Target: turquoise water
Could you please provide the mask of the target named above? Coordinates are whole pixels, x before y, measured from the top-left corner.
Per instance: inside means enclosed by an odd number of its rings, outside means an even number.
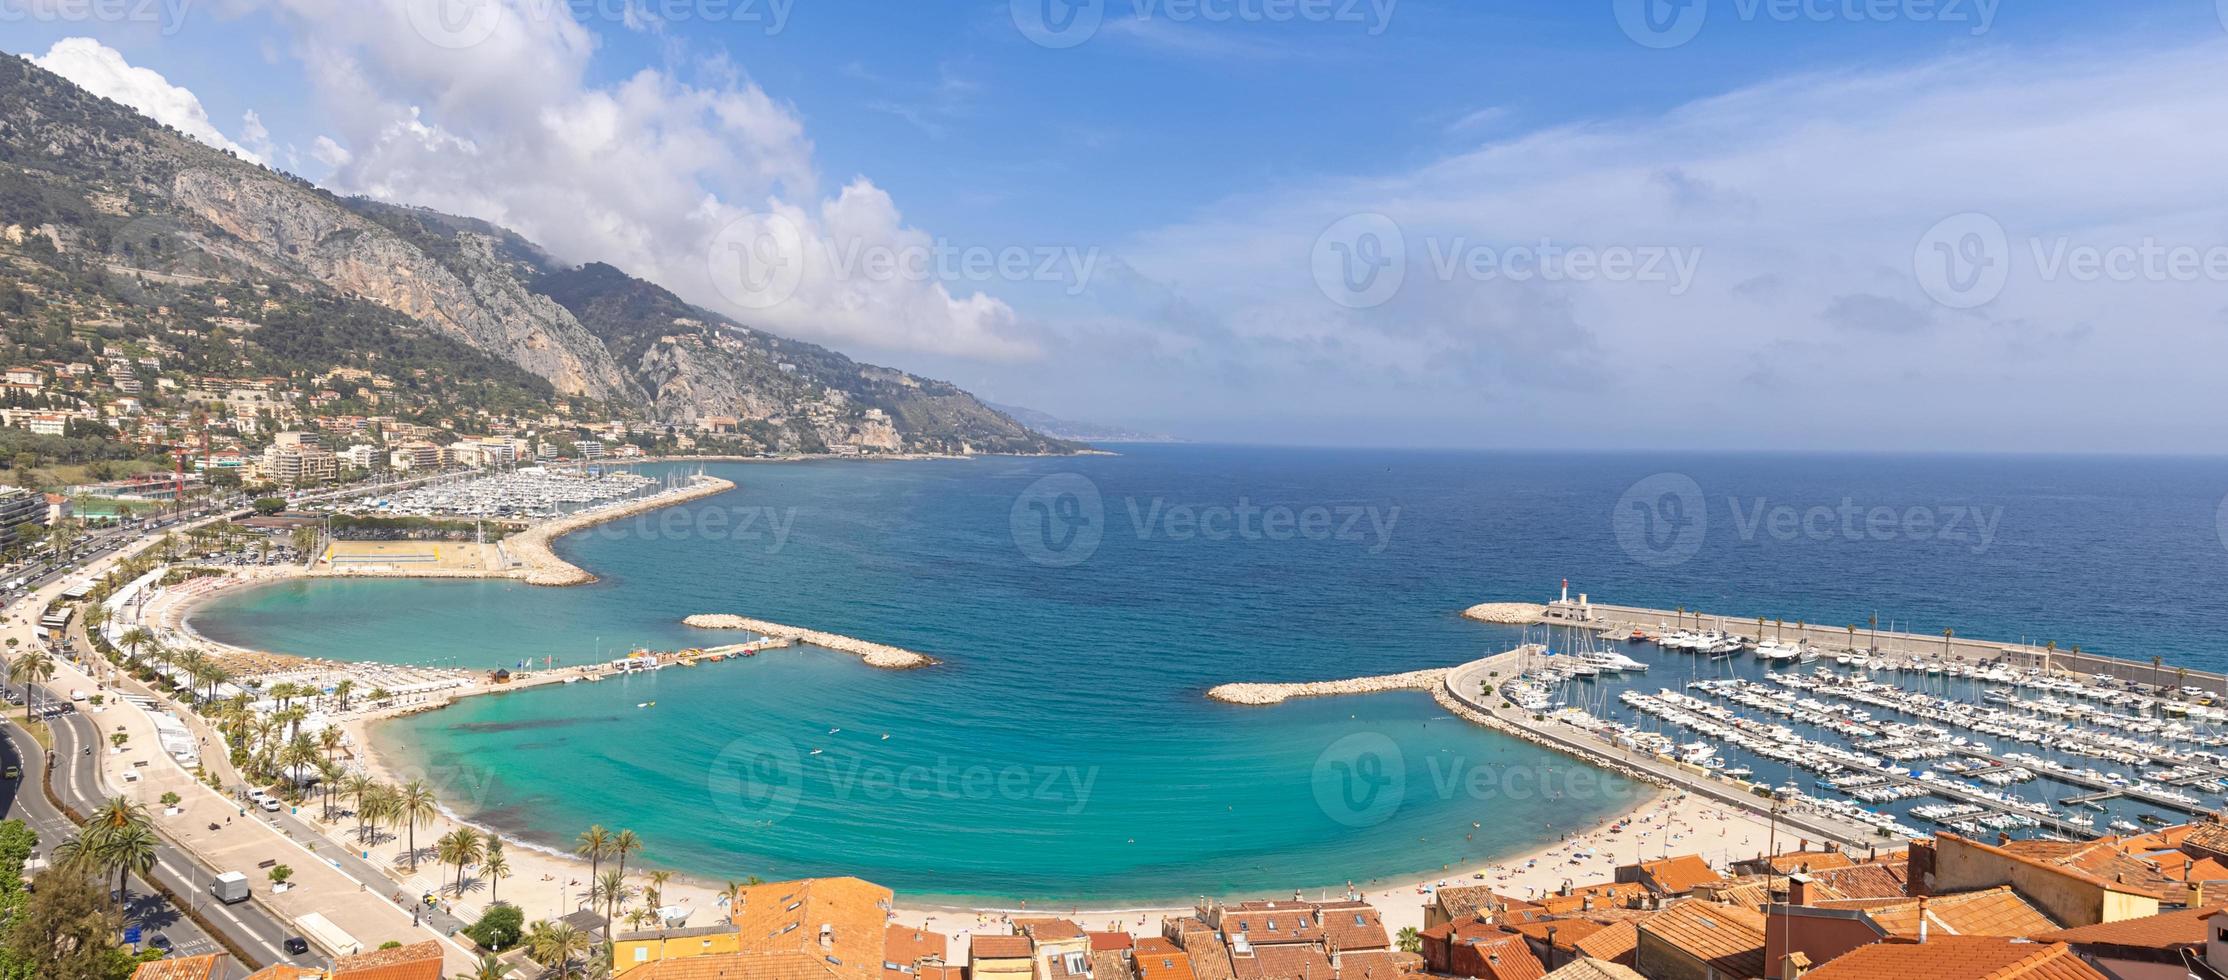
[[[1322,679],[1448,665],[1509,646],[1514,634],[1460,620],[1458,610],[1482,599],[1547,597],[1562,577],[1604,599],[1825,622],[1892,620],[1911,628],[2082,644],[2086,649],[2214,667],[2228,561],[2216,522],[2228,461],[2160,459],[1589,456],[1140,447],[1110,458],[712,467],[742,485],[727,495],[564,539],[558,550],[604,579],[569,591],[484,582],[296,582],[222,599],[194,617],[215,638],[309,655],[489,667],[545,658],[577,664],[642,645],[668,649],[723,640],[679,625],[692,612],[736,612],[920,649],[946,661],[930,671],[877,672],[833,653],[803,649],[651,676],[486,697],[381,727],[381,747],[430,770],[454,807],[528,839],[559,844],[593,821],[637,830],[653,863],[715,878],[857,872],[913,895],[1116,903],[1378,880],[1511,853],[1621,810],[1632,792],[1523,745],[1454,721],[1422,695],[1394,694],[1237,709],[1204,701],[1202,690],[1222,681]],[[1638,543],[1621,517],[1636,497],[1660,511],[1662,473],[1692,479],[1693,548]],[[1933,525],[1779,534],[1755,515],[1840,504],[1933,513]],[[1992,516],[1985,540],[1945,529],[1966,510]]]

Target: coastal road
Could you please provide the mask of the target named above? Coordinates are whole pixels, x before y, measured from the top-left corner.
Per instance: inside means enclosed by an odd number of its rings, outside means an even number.
[[[21,779],[0,781],[0,818],[24,820],[39,836],[38,855],[50,854],[54,846],[76,833],[77,825],[52,807],[39,787],[46,768],[44,753],[21,727],[9,722],[0,749],[6,765],[21,767]],[[187,956],[226,951],[224,945],[173,906],[140,876],[131,877],[133,901],[126,920],[141,927],[144,942],[160,934],[170,942],[173,956]],[[275,925],[265,931],[278,938],[266,942],[256,939],[252,911],[243,916],[212,901],[197,904],[196,911],[224,926],[228,919],[240,928],[226,930],[240,948],[273,964],[284,959]],[[180,886],[195,872],[167,843],[160,848],[154,875],[175,893],[190,898],[198,893]],[[249,975],[250,967],[231,956],[220,980],[239,980]],[[226,914],[213,913],[200,905],[215,907]],[[207,871],[200,871],[200,881],[207,882]]]

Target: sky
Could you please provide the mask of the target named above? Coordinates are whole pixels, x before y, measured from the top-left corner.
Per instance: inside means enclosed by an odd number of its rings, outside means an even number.
[[[2228,0],[885,0],[0,0],[0,45],[212,144],[335,190],[496,220],[571,262],[607,261],[752,325],[962,385],[995,402],[1206,441],[1383,446],[2011,451],[2228,452],[2213,375],[2227,321]]]

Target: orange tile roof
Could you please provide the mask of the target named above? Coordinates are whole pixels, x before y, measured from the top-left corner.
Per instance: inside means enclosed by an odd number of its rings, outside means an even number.
[[[1763,859],[1778,874],[1787,874],[1806,869],[1813,872],[1851,867],[1855,864],[1847,855],[1837,850],[1825,851],[1803,851],[1771,856]]]
[[[1628,966],[1601,959],[1579,959],[1560,967],[1546,975],[1551,980],[1644,980],[1641,975]]]
[[[1286,904],[1276,908],[1243,908],[1224,911],[1220,924],[1222,937],[1227,942],[1234,943],[1241,935],[1255,945],[1321,942],[1326,934],[1314,907],[1303,904]]]
[[[1573,949],[1578,941],[1608,927],[1603,924],[1581,919],[1550,919],[1510,925],[1504,927],[1509,931],[1544,944],[1548,942],[1552,931],[1554,948],[1564,950]]]
[[[2147,864],[2117,851],[2111,838],[2085,842],[2065,842],[2036,840],[2014,841],[1998,846],[1946,832],[1936,834],[1936,842],[1950,841],[2122,893],[2157,897],[2170,882]]]
[[[257,971],[249,976],[246,980],[322,980],[323,970],[281,964],[277,964]]]
[[[1929,934],[2007,937],[2024,937],[2057,930],[2059,925],[2027,903],[2006,885],[1993,888],[1931,897],[1925,900],[1925,917],[1929,925]],[[1817,902],[1820,908],[1861,908],[1873,922],[1891,935],[1917,937],[1921,903],[1918,898],[1891,901]]]
[[[1070,920],[1047,917],[1043,918],[1019,918],[1014,920],[1015,929],[1028,935],[1038,943],[1083,938],[1085,933],[1081,926]]]
[[[1608,907],[1628,907],[1651,894],[1647,886],[1637,882],[1607,882],[1574,889],[1569,895],[1549,895],[1532,904],[1550,915],[1561,915],[1581,911],[1587,908],[1589,898],[1593,909]]]
[[[720,953],[647,963],[620,974],[616,980],[788,980],[800,975],[783,958],[771,958],[762,953]]]
[[[918,980],[966,980],[966,966],[958,964],[945,964],[943,965],[922,965],[917,975]]]
[[[1139,980],[1195,980],[1190,956],[1171,941],[1160,936],[1138,939],[1131,954]]]
[[[1682,894],[1699,885],[1720,880],[1722,876],[1712,869],[1700,855],[1688,854],[1640,864],[1639,871],[1654,882],[1658,890],[1668,894]]]
[[[1811,980],[2046,980],[2105,980],[2105,976],[2081,961],[2065,944],[2024,942],[2001,937],[1940,937],[1923,944],[1894,942],[1868,945],[1842,955],[1804,975]]]
[[[1399,956],[1389,951],[1376,950],[1346,953],[1341,955],[1336,964],[1338,980],[1395,980],[1411,972],[1404,967]]]
[[[443,959],[439,942],[429,940],[413,944],[342,957],[334,961],[331,971],[331,980],[442,980]]]
[[[209,980],[218,975],[218,970],[226,955],[219,953],[166,959],[138,964],[132,975],[132,980]]]
[[[832,877],[771,883],[737,888],[729,916],[738,931],[741,956],[755,960],[771,980],[881,980],[888,913],[894,894],[888,889],[854,877]]]
[[[2205,918],[2220,910],[2220,906],[2181,910],[2150,916],[2053,931],[2032,937],[2040,941],[2063,942],[2078,945],[2104,945],[2161,949],[2202,944],[2206,941]]]
[[[1134,948],[1135,940],[1128,932],[1110,932],[1092,931],[1087,933],[1092,951],[1125,950]]]
[[[1028,937],[1017,935],[994,935],[976,934],[971,937],[970,954],[973,959],[1025,959],[1034,957],[1034,948]]]
[[[1875,863],[1812,872],[1809,876],[1814,886],[1822,887],[1834,897],[1849,898],[1876,898],[1906,896],[1905,868],[1901,866]]]
[[[1577,952],[1587,957],[1630,965],[1637,942],[1637,929],[1635,920],[1627,920],[1609,924],[1604,928],[1580,940],[1576,946]]]
[[[1485,980],[1538,980],[1547,972],[1522,936],[1503,932],[1498,937],[1480,938],[1469,942],[1479,959],[1478,966],[1486,972]]]
[[[2228,825],[2205,822],[2192,825],[2179,844],[2179,848],[2187,852],[2228,858]]]
[[[1366,904],[1341,902],[1321,905],[1316,908],[1318,921],[1331,951],[1339,952],[1389,949],[1391,941],[1378,910]]]
[[[1764,976],[1765,917],[1750,909],[1691,900],[1675,904],[1636,923],[1640,932],[1653,937],[1728,976],[1753,978]]]
[[[1499,905],[1527,903],[1497,895],[1488,886],[1451,886],[1437,889],[1434,898],[1441,910],[1450,918],[1468,918]]]
[[[1231,959],[1232,970],[1240,980],[1333,980],[1335,971],[1329,958],[1316,947],[1308,945],[1254,946],[1250,955],[1232,954]]]
[[[892,924],[885,928],[883,963],[908,968],[913,967],[924,959],[942,959],[947,955],[948,938],[939,933]],[[902,971],[884,967],[884,980],[899,980],[908,974]]]

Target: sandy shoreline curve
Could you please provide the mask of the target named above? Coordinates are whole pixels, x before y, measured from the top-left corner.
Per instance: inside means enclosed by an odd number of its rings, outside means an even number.
[[[916,669],[937,665],[940,661],[921,653],[851,637],[728,614],[697,614],[684,618],[683,624],[692,628],[711,630],[745,630],[776,638],[786,638],[805,644],[857,656],[870,666],[885,669],[899,670]]]

